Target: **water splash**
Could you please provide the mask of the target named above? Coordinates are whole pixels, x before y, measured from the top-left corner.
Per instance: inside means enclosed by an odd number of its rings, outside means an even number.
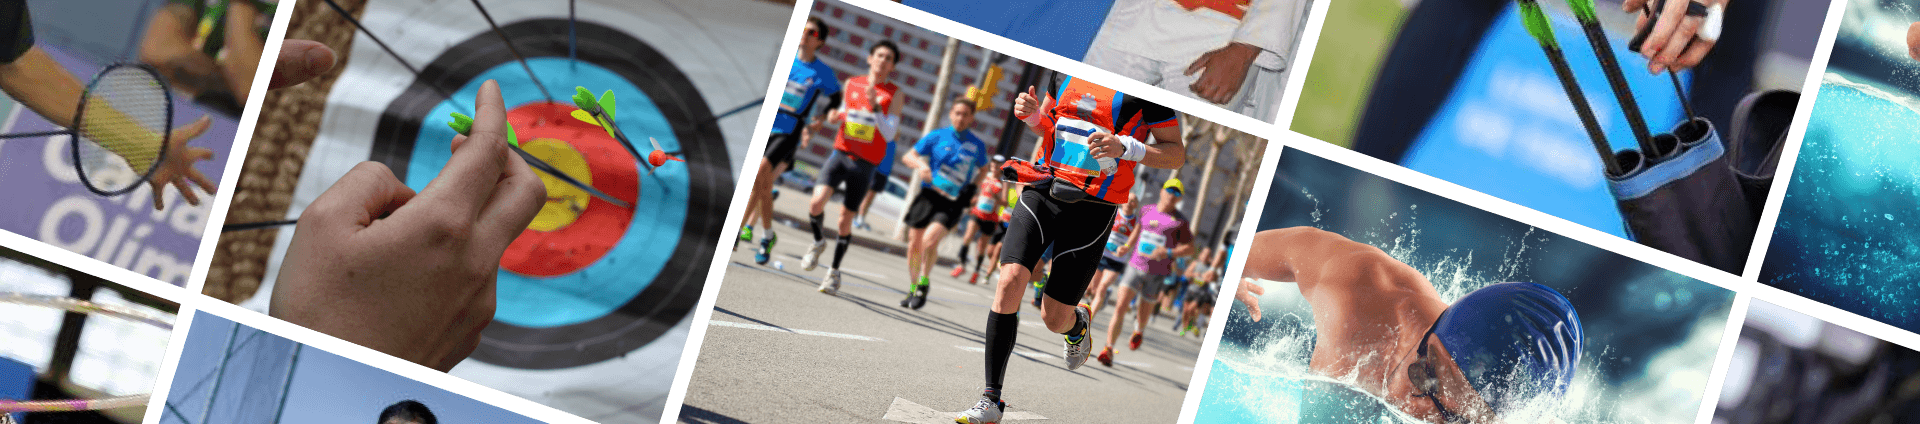
[[[1424,422],[1391,408],[1385,399],[1354,390],[1362,379],[1381,376],[1321,376],[1309,370],[1315,343],[1315,325],[1308,305],[1293,283],[1256,281],[1267,289],[1260,301],[1268,326],[1245,344],[1225,343],[1220,346],[1195,422],[1259,422],[1292,423],[1321,421],[1302,417],[1303,409],[1329,408],[1323,398],[1316,403],[1313,394],[1327,391],[1344,400],[1331,407],[1344,409],[1348,418],[1336,422],[1415,423]],[[1564,423],[1616,423],[1691,422],[1699,410],[1709,368],[1724,330],[1725,320],[1700,319],[1682,343],[1646,358],[1625,361],[1610,347],[1589,342],[1569,391],[1560,399],[1537,398],[1524,401],[1514,416],[1553,417]],[[1411,205],[1357,231],[1343,231],[1356,241],[1381,247],[1387,254],[1423,273],[1447,303],[1488,285],[1528,277],[1551,235],[1532,228],[1506,239],[1499,264],[1475,265],[1471,249],[1422,250],[1423,233],[1418,205]],[[1697,310],[1703,306],[1682,281],[1697,284],[1676,275],[1647,281],[1625,281],[1637,299],[1664,298],[1658,311]],[[1642,374],[1621,384],[1607,382],[1605,366],[1622,362],[1641,362]],[[1376,352],[1357,360],[1361,363],[1400,360],[1394,352]],[[1228,325],[1245,325],[1250,322],[1243,307],[1235,307]],[[1316,198],[1313,225],[1324,226]],[[1710,316],[1727,317],[1724,303]]]

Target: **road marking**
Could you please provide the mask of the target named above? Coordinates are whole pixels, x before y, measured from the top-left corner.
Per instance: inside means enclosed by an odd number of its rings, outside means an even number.
[[[710,326],[717,326],[778,332],[805,335],[880,342],[885,340],[879,338],[857,335],[796,329],[756,324],[716,320],[709,320]]]
[[[1015,350],[1013,354],[1029,358],[1039,358],[1058,359],[1060,357],[1044,353],[1031,351],[1023,351]],[[955,345],[955,347],[964,350],[979,353],[985,353],[984,347]]]
[[[941,412],[934,409],[896,396],[882,419],[891,421],[926,424],[941,424],[952,423],[959,412]],[[1002,417],[1002,421],[1025,420],[1044,420],[1049,419],[1036,413],[1024,411],[1006,411]]]

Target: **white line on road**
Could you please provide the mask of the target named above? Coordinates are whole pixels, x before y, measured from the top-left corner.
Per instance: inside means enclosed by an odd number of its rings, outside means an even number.
[[[781,332],[804,335],[838,338],[867,341],[885,341],[879,338],[866,336],[847,334],[785,328],[765,325],[735,322],[715,320],[709,320],[711,326],[717,326],[748,329]]]
[[[937,424],[951,423],[958,412],[941,412],[920,404],[896,396],[883,417],[884,420],[914,423]],[[1047,418],[1036,413],[1024,411],[1006,411],[1002,417],[1002,421],[1025,420],[1046,420]]]

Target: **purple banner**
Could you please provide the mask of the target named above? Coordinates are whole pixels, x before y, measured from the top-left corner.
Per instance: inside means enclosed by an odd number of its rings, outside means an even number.
[[[176,188],[169,187],[161,193],[168,208],[156,212],[152,205],[153,190],[147,184],[129,193],[106,198],[88,191],[80,181],[70,158],[70,138],[62,136],[0,140],[0,200],[0,228],[149,276],[171,284],[185,286],[211,209],[212,197],[202,193],[202,206],[188,206]],[[213,124],[207,132],[189,142],[191,146],[208,148],[215,152],[215,159],[198,162],[195,167],[218,184],[237,130],[236,121],[201,109],[176,91],[173,101],[175,127],[187,125],[203,116],[213,116]],[[3,133],[37,132],[62,129],[22,106],[15,104],[12,120]],[[49,54],[75,74],[83,83],[105,64],[91,63],[42,43]]]

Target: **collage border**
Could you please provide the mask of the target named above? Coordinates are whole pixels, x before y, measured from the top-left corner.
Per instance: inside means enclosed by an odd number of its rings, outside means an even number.
[[[1773,236],[1810,117],[1848,2],[1830,0],[1772,187],[1742,273],[1734,275],[1597,230],[1295,132],[1291,128],[1329,9],[1334,0],[1314,0],[1297,45],[1276,115],[1266,120],[1245,116],[908,6],[884,0],[841,0],[848,4],[1052,70],[1073,75],[1269,141],[1248,199],[1266,199],[1282,152],[1291,149],[1316,156],[1527,225],[1732,291],[1735,295],[1721,345],[1712,366],[1696,423],[1710,423],[1751,301],[1768,302],[1909,349],[1920,350],[1920,335],[1759,282],[1758,274]],[[8,231],[0,231],[0,245],[140,290],[181,305],[144,422],[156,424],[165,412],[164,405],[194,316],[209,313],[541,421],[561,423],[591,423],[584,418],[202,295],[215,250],[257,123],[274,62],[262,60],[244,110],[186,287],[179,287]],[[677,422],[730,258],[715,253],[660,421]],[[737,222],[743,214],[753,179],[773,123],[776,99],[785,86],[777,77],[770,79],[750,141],[724,222]],[[1179,416],[1179,423],[1193,423],[1226,326],[1215,325],[1208,329]],[[276,53],[282,46],[296,0],[280,1],[263,51]],[[787,30],[770,76],[786,75],[798,45],[799,33]],[[815,0],[796,0],[786,28],[798,28],[812,12]],[[1239,228],[1248,229],[1264,214],[1266,201],[1248,204]],[[1229,262],[1223,281],[1239,281],[1245,268],[1245,260]],[[1232,307],[1229,301],[1212,310],[1212,322],[1226,323]],[[1255,232],[1241,231],[1235,244],[1250,245]],[[724,231],[715,244],[726,244],[734,234]],[[363,34],[355,34],[356,45],[366,41]]]

